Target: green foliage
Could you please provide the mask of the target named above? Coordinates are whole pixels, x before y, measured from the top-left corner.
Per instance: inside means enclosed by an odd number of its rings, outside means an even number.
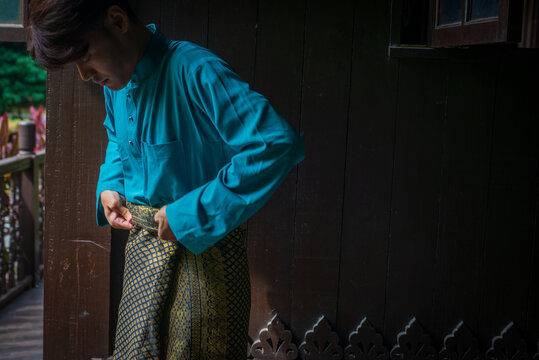
[[[0,113],[22,107],[28,107],[31,105],[39,105],[45,103],[46,86],[46,71],[38,66],[30,57],[25,47],[25,43],[0,43]]]

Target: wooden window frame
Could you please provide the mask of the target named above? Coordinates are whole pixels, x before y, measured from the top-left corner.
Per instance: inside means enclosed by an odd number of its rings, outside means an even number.
[[[27,40],[28,11],[28,0],[20,0],[21,10],[21,14],[22,24],[4,24],[0,23],[0,41],[7,42],[26,42]]]
[[[529,48],[539,48],[539,0],[530,1],[528,0],[525,5],[523,21],[522,47]]]
[[[459,46],[483,44],[496,43],[519,42],[521,37],[522,26],[523,0],[499,0],[499,11],[497,17],[474,20],[468,20],[470,11],[471,0],[462,0],[463,10],[460,23],[438,25],[439,17],[439,5],[441,0],[432,0],[430,19],[431,39],[430,47],[440,47]]]

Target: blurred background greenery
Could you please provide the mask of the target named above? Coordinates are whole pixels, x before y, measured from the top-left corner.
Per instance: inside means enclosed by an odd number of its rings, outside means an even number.
[[[19,121],[31,118],[30,106],[38,107],[45,104],[46,98],[46,71],[38,66],[31,58],[28,53],[25,43],[0,43],[0,115],[7,113],[9,117],[10,130],[15,131]]]

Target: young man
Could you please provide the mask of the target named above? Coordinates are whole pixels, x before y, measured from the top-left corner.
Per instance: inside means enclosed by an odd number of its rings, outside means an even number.
[[[208,50],[188,42],[170,41],[152,25],[144,27],[123,0],[34,0],[31,5],[32,56],[45,67],[51,69],[74,63],[82,78],[103,86],[107,116],[104,123],[109,139],[105,161],[101,168],[97,190],[97,223],[131,231],[126,250],[125,275],[115,343],[114,359],[245,359],[250,303],[250,288],[244,235],[239,225],[251,216],[266,202],[293,167],[305,157],[302,138],[271,106],[265,98],[252,90],[220,59]]]

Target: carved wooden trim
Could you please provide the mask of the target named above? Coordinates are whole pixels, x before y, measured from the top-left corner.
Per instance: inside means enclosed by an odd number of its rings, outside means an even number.
[[[414,316],[406,327],[404,332],[400,332],[397,337],[398,344],[394,346],[390,353],[391,359],[396,360],[437,360],[437,352],[431,344],[430,336],[426,333],[418,322]]]
[[[451,334],[446,336],[444,339],[444,346],[440,352],[439,360],[483,360],[484,357],[478,345],[478,341],[466,325],[461,321],[456,327]]]
[[[349,334],[349,344],[345,349],[345,360],[388,360],[389,356],[389,353],[387,349],[383,344],[383,339],[381,334],[377,333],[375,329],[366,318],[363,318],[357,329]]]
[[[252,338],[249,336],[248,335],[247,350],[246,348],[247,359],[252,359],[251,353],[251,349],[253,344]]]
[[[299,348],[301,358],[305,360],[338,360],[342,359],[343,353],[342,347],[339,344],[339,336],[332,329],[326,317],[322,316],[314,326],[313,329],[306,332],[304,341],[302,343]]]
[[[292,338],[292,334],[289,330],[285,330],[284,324],[281,321],[277,315],[275,315],[266,328],[262,329],[259,334],[259,340],[254,342],[251,348],[251,354],[255,360],[264,360],[268,359],[277,360],[295,360],[298,356],[298,350],[296,345],[291,342]]]
[[[295,360],[299,358],[306,360],[415,360],[539,360],[539,341],[537,345],[538,352],[532,357],[528,351],[528,345],[520,335],[512,321],[499,334],[492,339],[490,348],[486,352],[480,348],[478,340],[470,329],[461,321],[444,339],[443,347],[440,351],[432,345],[430,336],[414,317],[409,321],[404,330],[397,335],[397,344],[389,351],[384,345],[384,338],[366,318],[362,319],[356,330],[350,333],[348,339],[348,343],[343,352],[344,343],[339,339],[339,335],[331,327],[326,317],[322,316],[311,330],[307,331],[299,348],[292,342],[293,336],[291,331],[287,329],[276,314],[265,328],[260,331],[259,338],[247,349],[254,360]]]
[[[487,360],[530,360],[530,356],[527,351],[527,344],[520,336],[513,322],[510,322],[502,331],[500,335],[493,338],[489,349],[486,354]]]

